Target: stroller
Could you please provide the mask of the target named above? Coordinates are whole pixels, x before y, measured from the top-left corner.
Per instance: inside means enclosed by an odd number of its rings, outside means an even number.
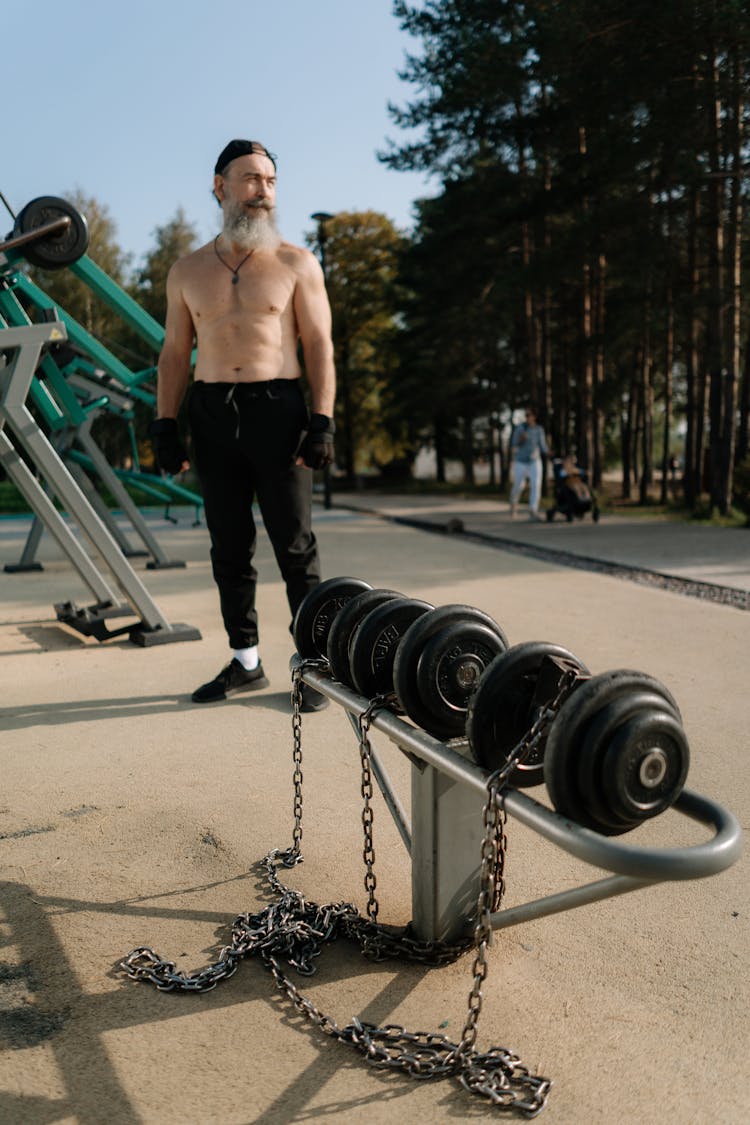
[[[547,522],[551,522],[557,512],[566,516],[567,522],[572,522],[574,518],[581,518],[590,511],[594,522],[598,522],[600,513],[596,498],[589,486],[587,471],[578,465],[572,455],[565,458],[554,458],[552,462],[554,482],[554,491],[555,501],[554,506],[546,511]]]

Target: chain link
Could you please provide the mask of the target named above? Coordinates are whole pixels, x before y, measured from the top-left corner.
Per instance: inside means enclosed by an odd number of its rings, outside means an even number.
[[[477,1023],[482,1009],[482,985],[488,974],[488,948],[492,939],[491,914],[499,908],[504,890],[507,815],[503,805],[503,792],[515,767],[531,755],[546,735],[553,717],[580,677],[574,666],[564,672],[555,699],[546,706],[500,768],[487,779],[487,799],[483,812],[480,882],[474,936],[451,944],[416,940],[406,928],[387,927],[379,922],[374,863],[370,726],[377,710],[395,704],[393,695],[377,696],[358,718],[367,917],[363,917],[352,903],[341,902],[318,905],[280,882],[279,867],[291,868],[302,861],[302,779],[301,718],[302,678],[306,669],[327,667],[326,661],[306,661],[292,670],[294,822],[292,847],[270,851],[263,860],[267,882],[278,898],[259,913],[239,915],[231,927],[231,943],[222,949],[214,965],[185,974],[149,947],[135,948],[119,965],[134,980],[150,982],[163,991],[206,992],[236,972],[240,959],[257,954],[294,1007],[328,1036],[356,1047],[375,1068],[401,1070],[420,1080],[452,1075],[471,1093],[487,1099],[497,1109],[533,1118],[545,1107],[551,1086],[550,1079],[532,1074],[514,1053],[496,1046],[483,1053],[476,1050]],[[355,1019],[343,1029],[297,989],[282,966],[282,961],[302,975],[311,975],[324,944],[341,936],[358,943],[366,957],[378,961],[394,956],[433,966],[451,963],[474,946],[473,980],[461,1039],[457,1044],[436,1033],[412,1032],[397,1024],[378,1026]]]

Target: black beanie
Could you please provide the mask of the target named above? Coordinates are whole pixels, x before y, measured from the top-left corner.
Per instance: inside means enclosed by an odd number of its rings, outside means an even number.
[[[251,140],[235,139],[227,144],[218,157],[215,167],[215,174],[221,174],[232,161],[238,157],[245,155],[256,153],[267,156],[276,170],[276,159],[260,142]]]

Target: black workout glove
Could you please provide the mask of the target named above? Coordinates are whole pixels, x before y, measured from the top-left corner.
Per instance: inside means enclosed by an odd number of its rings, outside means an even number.
[[[299,447],[298,454],[303,460],[304,464],[311,469],[321,469],[331,464],[335,458],[334,445],[335,424],[332,418],[321,414],[312,414],[307,431]]]
[[[148,431],[151,438],[157,467],[160,471],[173,475],[181,471],[183,463],[188,460],[187,452],[179,434],[176,420],[172,418],[158,418],[149,424]]]

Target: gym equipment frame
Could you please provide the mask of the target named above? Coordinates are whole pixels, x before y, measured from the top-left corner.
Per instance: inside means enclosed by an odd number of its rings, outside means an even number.
[[[97,599],[94,606],[79,608],[69,601],[55,606],[58,619],[82,633],[102,641],[126,633],[133,642],[143,647],[175,641],[200,639],[200,632],[192,626],[168,623],[114,540],[37,424],[25,403],[45,345],[64,341],[67,337],[64,325],[56,319],[44,324],[4,329],[0,333],[0,354],[5,353],[5,360],[0,362],[0,461],[35,513],[44,523]],[[4,431],[6,424],[45,480],[50,490],[62,503],[104,561],[134,609],[121,603],[75,537]],[[106,626],[109,617],[140,616],[138,623],[111,630]]]
[[[75,391],[63,376],[52,357],[44,356],[30,388],[31,401],[49,428],[54,448],[126,557],[152,556],[146,565],[149,570],[185,567],[185,562],[169,560],[115,470],[111,467],[92,435],[91,428],[98,414],[104,409],[113,410],[124,418],[131,412],[132,404],[122,393],[110,387],[104,395],[96,385],[76,378]],[[89,474],[95,474],[112,495],[147,550],[133,548],[95,487]],[[6,565],[5,570],[11,572],[42,568],[34,559],[43,527],[37,516],[29,532],[19,563]]]

